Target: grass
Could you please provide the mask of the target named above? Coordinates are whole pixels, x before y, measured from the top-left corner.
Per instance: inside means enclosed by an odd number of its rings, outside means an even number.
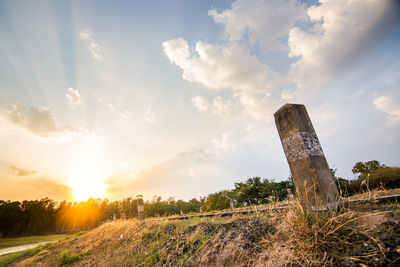
[[[71,235],[65,234],[48,235],[36,236],[29,236],[10,238],[0,238],[0,248],[4,248],[25,245],[32,244],[36,243],[54,241],[66,239],[72,236],[80,236],[85,232],[80,232]],[[31,257],[39,253],[45,249],[43,248],[51,248],[54,244],[47,244],[45,245],[41,245],[37,247],[30,250],[25,250],[7,254],[0,257],[0,266],[4,266],[21,257],[28,255]]]
[[[66,250],[62,255],[59,264],[60,267],[63,266],[69,265],[75,262],[79,261],[88,255],[90,253],[85,253],[71,254],[68,252]]]
[[[61,240],[66,238],[70,235],[66,234],[55,234],[57,235],[52,235],[32,236],[27,236],[11,238],[1,238],[0,241],[0,248],[12,247],[14,246],[30,244],[42,242],[53,241]]]
[[[293,250],[294,254],[293,263],[303,264],[309,262],[316,264],[323,264],[327,262],[333,263],[338,262],[342,255],[348,250],[352,250],[353,240],[357,239],[356,225],[359,218],[355,216],[354,212],[348,211],[331,214],[327,211],[323,212],[317,212],[304,210],[300,207],[294,207],[290,212],[287,220],[290,226],[293,231],[286,237],[292,247],[297,249]]]
[[[20,257],[25,255],[26,253],[27,255],[27,251],[21,251],[13,253],[12,253],[1,256],[0,257],[0,266],[4,266],[9,263]]]
[[[74,265],[78,264],[83,266],[95,264],[99,266],[127,266],[131,265],[156,266],[164,265],[177,266],[183,266],[189,262],[195,266],[203,252],[209,249],[210,241],[221,231],[229,232],[232,227],[224,228],[229,224],[238,220],[253,220],[256,216],[239,216],[241,217],[194,218],[178,221],[151,221],[143,223],[136,220],[120,220],[104,224],[89,232],[57,243],[51,248],[45,248],[35,255],[21,260],[16,266],[33,266],[37,265],[52,266],[64,266],[70,264]],[[235,232],[241,232],[241,228],[235,224]],[[222,245],[225,238],[221,237],[219,241]]]
[[[69,265],[90,266],[214,266],[275,266],[279,265],[302,266],[339,266],[388,265],[400,262],[400,205],[396,203],[361,203],[351,209],[344,209],[337,211],[313,211],[305,209],[295,200],[290,202],[288,210],[244,215],[236,215],[231,217],[191,218],[187,220],[153,221],[140,222],[136,219],[120,220],[106,223],[86,233],[76,233],[68,239],[32,251],[11,264],[18,266],[65,266]],[[387,239],[380,240],[381,236]]]
[[[82,231],[72,234],[72,236],[80,236],[86,233],[88,231]]]
[[[41,245],[35,248],[31,249],[29,255],[32,256],[36,255],[37,254],[41,251],[43,250],[44,246]]]
[[[396,194],[400,194],[400,188],[394,189],[376,188],[378,189],[366,190],[366,192],[350,196],[351,197],[343,198],[346,200],[358,199],[367,198],[367,199],[376,197],[381,196],[392,195]]]
[[[285,247],[286,251],[285,263],[282,265],[295,266],[336,266],[340,265],[349,266],[365,266],[372,262],[379,263],[392,264],[393,260],[388,259],[386,256],[389,252],[373,231],[376,225],[372,222],[380,216],[384,217],[387,212],[358,212],[354,210],[347,209],[343,209],[336,211],[314,211],[305,209],[297,202],[292,205],[283,220],[282,229],[272,240],[265,240],[271,247],[273,243],[278,243],[281,247]]]

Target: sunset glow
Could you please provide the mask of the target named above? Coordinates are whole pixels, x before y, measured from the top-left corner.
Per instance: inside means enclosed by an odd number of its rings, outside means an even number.
[[[89,198],[104,198],[105,187],[104,184],[99,183],[96,179],[90,179],[86,180],[82,179],[83,180],[78,181],[71,185],[75,199],[75,201],[85,201]]]
[[[81,170],[74,173],[71,177],[70,185],[73,190],[73,194],[76,201],[85,201],[89,198],[104,198],[105,192],[106,187],[102,181],[103,180],[100,174],[94,170]]]

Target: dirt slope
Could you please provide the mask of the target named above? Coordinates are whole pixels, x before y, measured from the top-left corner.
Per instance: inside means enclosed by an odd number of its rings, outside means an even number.
[[[157,266],[271,266],[294,265],[319,265],[368,266],[384,266],[400,264],[400,210],[395,204],[370,211],[346,211],[334,214],[305,212],[296,206],[284,213],[261,214],[228,218],[195,218],[183,221],[156,221],[140,223],[136,220],[120,220],[104,224],[86,234],[50,245],[35,255],[13,263],[12,266]]]

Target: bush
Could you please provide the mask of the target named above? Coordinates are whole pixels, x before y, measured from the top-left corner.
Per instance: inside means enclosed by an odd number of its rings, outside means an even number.
[[[382,186],[385,188],[390,189],[399,188],[400,186],[400,168],[394,167],[383,167],[373,171],[370,173],[369,182],[369,186],[375,188]]]
[[[374,189],[382,187],[386,189],[392,189],[400,187],[400,168],[396,167],[387,167],[385,166],[371,171],[367,177],[361,176],[356,180],[351,182],[349,187],[349,191],[353,194],[361,192],[368,188],[369,189]]]

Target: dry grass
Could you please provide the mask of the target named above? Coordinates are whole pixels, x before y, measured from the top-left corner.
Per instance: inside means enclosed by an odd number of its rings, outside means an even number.
[[[293,254],[293,258],[289,260],[289,263],[303,264],[306,263],[318,264],[318,265],[338,263],[343,260],[343,256],[353,252],[357,244],[357,240],[367,235],[362,231],[358,224],[362,217],[349,210],[331,213],[326,211],[324,212],[317,212],[303,209],[300,205],[294,205],[287,215],[287,222],[292,231],[288,232],[286,239],[292,249]],[[374,247],[374,251],[368,251],[359,257],[373,254],[380,253],[380,250]]]
[[[394,189],[386,189],[383,187],[369,190],[369,189],[367,186],[364,193],[357,194],[343,199],[346,199],[344,200],[361,199],[365,198],[368,199],[373,199],[376,197],[389,195],[396,194],[400,194],[400,188]]]
[[[395,265],[400,260],[400,213],[398,204],[391,204],[391,211],[364,211],[345,209],[333,212],[324,211],[318,212],[305,209],[295,200],[287,212],[279,211],[267,214],[263,213],[230,217],[200,218],[178,221],[152,221],[140,222],[136,220],[119,220],[104,224],[84,234],[61,241],[18,263],[17,266],[59,266],[64,254],[64,260],[75,259],[68,262],[70,266],[218,266],[280,266],[284,265],[295,266],[353,266],[368,265],[376,266]]]
[[[344,209],[337,211],[314,211],[305,209],[297,202],[292,204],[287,214],[281,217],[280,220],[277,234],[271,239],[265,240],[268,248],[264,254],[267,264],[273,266],[277,261],[282,263],[278,265],[301,266],[352,266],[362,266],[362,264],[377,266],[385,266],[396,263],[400,255],[399,250],[393,253],[396,246],[389,247],[379,239],[379,230],[382,223],[387,219],[388,211],[372,212],[358,212],[348,209]],[[394,243],[399,242],[399,228],[395,228],[398,230],[392,232]],[[400,227],[395,219],[391,226]]]

